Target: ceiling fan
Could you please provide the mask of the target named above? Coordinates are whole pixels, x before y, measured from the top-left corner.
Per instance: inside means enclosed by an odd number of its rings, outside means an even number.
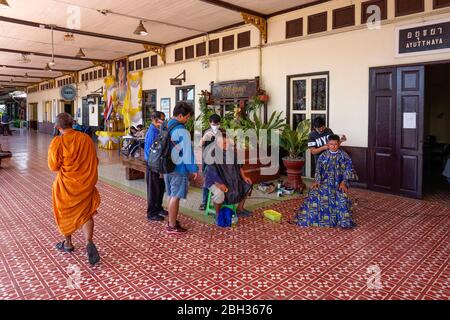
[[[20,63],[30,63],[31,61],[31,57],[30,59],[29,54],[26,54],[22,53],[17,60]]]

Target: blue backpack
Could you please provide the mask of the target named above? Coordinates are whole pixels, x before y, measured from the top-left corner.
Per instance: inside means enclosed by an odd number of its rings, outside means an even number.
[[[217,217],[217,225],[220,227],[231,227],[232,223],[232,217],[234,213],[230,208],[224,207],[225,208],[221,208]]]

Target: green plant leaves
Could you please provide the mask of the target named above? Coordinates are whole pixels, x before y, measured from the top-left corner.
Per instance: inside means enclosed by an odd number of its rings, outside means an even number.
[[[311,124],[311,120],[304,120],[298,124],[296,130],[292,130],[289,126],[286,126],[282,134],[281,140],[281,144],[284,149],[289,152],[289,158],[297,158],[304,152],[308,149],[308,138]]]

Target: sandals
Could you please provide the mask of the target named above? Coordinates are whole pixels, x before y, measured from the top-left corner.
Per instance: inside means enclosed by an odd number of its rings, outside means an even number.
[[[97,249],[95,245],[91,242],[89,243],[88,243],[86,247],[88,256],[89,264],[94,265],[100,261],[100,257]],[[61,242],[57,243],[55,247],[60,251],[62,252],[66,252],[70,253],[74,251],[74,247],[69,248],[65,247],[65,240]]]
[[[64,252],[68,252],[70,253],[74,251],[74,247],[73,246],[70,248],[65,247],[65,239],[64,241],[57,243],[55,247],[60,251]]]
[[[87,249],[89,263],[92,265],[94,265],[100,261],[100,257],[96,247],[93,242],[89,242],[87,245],[86,249]]]
[[[242,211],[238,212],[237,213],[238,216],[247,217],[251,216],[252,214],[252,212],[248,210],[244,209]]]

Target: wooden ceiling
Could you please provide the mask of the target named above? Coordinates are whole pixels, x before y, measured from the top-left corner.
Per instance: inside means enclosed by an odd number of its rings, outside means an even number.
[[[0,86],[25,86],[31,83],[62,75],[61,71],[78,71],[93,66],[92,60],[110,61],[143,51],[143,43],[164,46],[191,37],[197,36],[242,22],[241,12],[259,15],[266,18],[278,12],[291,8],[323,2],[316,0],[153,0],[7,0],[11,7],[0,10]],[[54,71],[44,71],[46,64],[51,61],[52,47],[52,29],[53,27],[55,63]],[[72,25],[73,7],[78,8],[80,15],[80,29],[74,30]],[[149,35],[140,36],[133,33],[139,23],[141,18]],[[68,31],[72,31],[74,38],[73,42],[63,40]],[[86,58],[74,58],[81,47]],[[23,61],[22,53],[33,53],[25,57],[28,62]],[[26,72],[29,77],[23,79]]]

